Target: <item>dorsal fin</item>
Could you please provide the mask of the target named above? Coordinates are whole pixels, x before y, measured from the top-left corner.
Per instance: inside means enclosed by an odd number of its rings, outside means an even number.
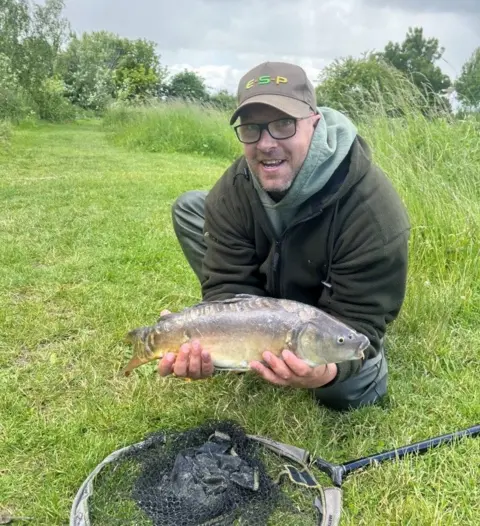
[[[207,304],[211,304],[220,303],[224,304],[229,303],[236,303],[242,301],[249,300],[253,300],[263,298],[263,296],[247,294],[238,294],[232,297],[220,300],[212,300],[202,301],[196,304],[195,306]],[[186,308],[191,308],[190,306]]]
[[[238,294],[233,297],[219,300],[207,300],[201,301],[193,305],[183,308],[180,312],[188,311],[189,310],[203,306],[215,304],[234,304],[242,301],[259,299],[264,297],[258,295],[242,294]]]
[[[163,321],[169,318],[171,318],[177,313],[169,313],[167,314],[161,315],[157,320],[157,324],[159,321]]]
[[[166,314],[158,318],[157,322],[161,320],[162,321],[180,313],[186,313],[193,310],[197,310],[198,308],[211,306],[217,304],[228,305],[235,304],[246,301],[250,300],[251,301],[265,299],[264,296],[249,294],[245,294],[237,294],[230,298],[223,299],[219,300],[211,300],[201,301],[189,306],[185,307],[177,312],[175,313]]]

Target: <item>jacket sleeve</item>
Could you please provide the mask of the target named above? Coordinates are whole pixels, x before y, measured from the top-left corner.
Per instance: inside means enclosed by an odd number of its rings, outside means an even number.
[[[236,294],[250,294],[265,296],[265,292],[259,272],[259,263],[255,249],[253,236],[248,234],[249,226],[242,221],[239,209],[228,197],[232,192],[226,193],[220,189],[227,182],[222,182],[218,187],[214,187],[207,197],[205,204],[205,215],[204,238],[207,247],[204,259],[203,267],[202,294],[205,301],[226,299]]]
[[[358,331],[369,337],[371,344],[365,353],[365,359],[375,356],[380,351],[387,324],[394,320],[399,313],[405,297],[407,274],[409,229],[405,229],[387,242],[371,244],[367,238],[372,239],[373,233],[368,229],[359,235],[355,243],[351,238],[349,243],[342,243],[333,261],[330,279],[331,289],[325,288],[319,301],[319,308],[323,309]],[[358,373],[362,365],[361,361],[350,361],[338,364],[338,373],[334,383],[344,380]]]

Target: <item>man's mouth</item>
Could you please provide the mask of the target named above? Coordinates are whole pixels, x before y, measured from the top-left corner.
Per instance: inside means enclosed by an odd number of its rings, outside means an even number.
[[[278,160],[266,160],[260,161],[260,163],[265,170],[268,171],[274,171],[279,167],[284,164],[285,161],[280,159],[276,159]]]

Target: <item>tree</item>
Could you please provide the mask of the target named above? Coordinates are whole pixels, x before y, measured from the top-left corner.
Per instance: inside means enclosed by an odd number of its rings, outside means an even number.
[[[237,103],[236,97],[228,92],[225,88],[210,96],[210,101],[212,105],[223,111],[234,111],[236,107]]]
[[[317,80],[319,84],[316,88],[317,102],[318,106],[328,106],[339,110],[354,118],[358,118],[362,115],[381,112],[388,115],[399,114],[408,107],[421,104],[421,96],[415,85],[407,79],[405,75],[397,69],[385,62],[374,53],[369,53],[358,59],[350,56],[345,58],[338,59],[322,70]]]
[[[434,38],[425,39],[422,28],[409,28],[403,44],[389,42],[386,46],[383,52],[377,54],[382,58],[407,75],[420,89],[424,93],[426,93],[431,103],[438,101],[438,95],[444,93],[445,90],[451,86],[450,78],[434,63],[440,60],[444,52],[444,48],[440,48],[438,39]]]
[[[29,36],[30,28],[30,14],[29,5],[26,0],[0,0],[0,53],[7,57],[14,69],[15,74],[18,74],[20,64],[23,64],[24,57],[23,40]]]
[[[167,69],[160,66],[159,58],[155,51],[156,46],[155,43],[142,39],[131,41],[127,39],[120,39],[118,45],[118,49],[121,50],[115,69],[114,79],[118,97],[125,100],[140,99],[140,100],[156,96],[167,75]]]
[[[0,51],[1,61],[4,67],[0,69],[0,77],[2,113],[18,116],[27,112],[27,106],[31,106],[28,112],[35,111],[40,115],[44,114],[43,104],[48,101],[50,115],[55,104],[65,110],[63,95],[63,84],[55,78],[58,56],[61,47],[68,37],[68,22],[62,15],[64,0],[46,0],[42,6],[26,0],[0,0]],[[17,101],[21,111],[17,109],[12,113],[13,101]]]
[[[74,33],[67,48],[60,58],[59,68],[65,83],[67,96],[71,102],[84,108],[99,111],[103,110],[114,97],[115,93],[115,85],[113,75],[113,69],[116,62],[117,50],[114,36],[104,31],[90,33],[84,33],[80,38]]]
[[[68,47],[61,57],[61,70],[67,89],[69,99],[84,108],[102,111],[110,101],[119,98],[124,100],[139,99],[156,96],[166,76],[166,69],[161,67],[155,48],[155,43],[142,40],[131,41],[106,31],[100,31],[89,33],[85,33],[79,38],[74,34]]]
[[[33,111],[35,107],[35,103],[29,93],[19,84],[18,77],[15,73],[8,56],[0,52],[0,121],[4,119],[8,119],[16,122],[21,120]]]
[[[60,48],[67,38],[69,26],[67,20],[62,17],[62,12],[64,8],[64,0],[46,0],[44,5],[31,4],[26,0],[0,0],[0,52],[8,57],[21,86],[26,89],[33,90],[47,78],[55,74],[56,61]]]
[[[185,69],[185,70],[174,75],[168,84],[167,91],[167,96],[174,98],[180,98],[190,100],[203,101],[207,101],[209,97],[204,79],[193,71],[189,71]]]
[[[480,110],[480,46],[473,53],[468,61],[463,65],[461,75],[456,81],[455,86],[460,102],[469,109],[476,110]]]

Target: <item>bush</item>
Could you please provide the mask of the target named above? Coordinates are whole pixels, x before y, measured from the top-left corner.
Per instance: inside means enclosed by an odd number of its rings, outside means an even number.
[[[38,109],[39,118],[53,122],[64,122],[76,119],[76,109],[65,96],[65,90],[63,81],[56,78],[47,78],[43,83],[36,93],[35,97]]]
[[[14,122],[18,122],[29,116],[36,114],[36,107],[35,103],[28,93],[20,86],[18,79],[11,67],[10,59],[4,54],[0,53],[0,120],[11,120]]]
[[[5,120],[0,120],[0,148],[4,148],[10,141],[13,132],[13,128],[10,122]]]
[[[318,106],[327,106],[343,112],[354,120],[360,121],[373,115],[382,115],[386,117],[397,117],[419,112],[425,115],[443,115],[450,112],[449,102],[437,94],[429,93],[418,88],[405,74],[374,55],[368,55],[360,59],[349,57],[335,61],[324,69],[318,79],[320,83],[316,88],[317,102]]]

